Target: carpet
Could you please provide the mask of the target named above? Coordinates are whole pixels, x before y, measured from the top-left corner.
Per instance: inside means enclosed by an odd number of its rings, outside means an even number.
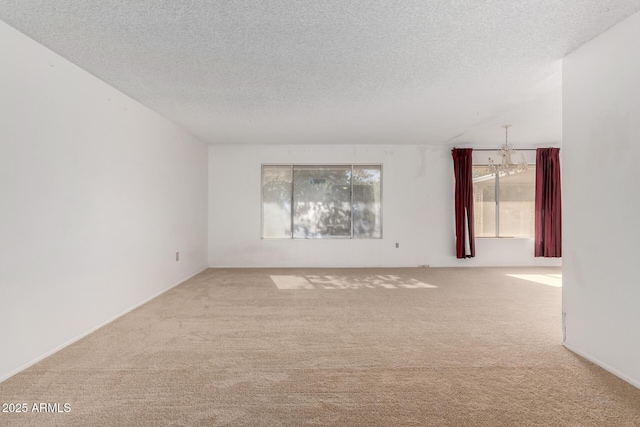
[[[26,413],[0,413],[0,425],[130,426],[169,425],[264,426],[640,426],[640,390],[562,347],[560,268],[387,268],[383,269],[209,269],[26,370],[0,383],[0,403],[26,404]]]

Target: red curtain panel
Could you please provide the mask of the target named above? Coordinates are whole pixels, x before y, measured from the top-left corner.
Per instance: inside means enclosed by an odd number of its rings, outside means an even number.
[[[470,258],[475,256],[474,217],[473,202],[472,161],[472,148],[467,148],[459,149],[457,148],[452,150],[455,180],[455,218],[456,240],[456,258]]]
[[[536,153],[536,179],[535,212],[535,257],[561,257],[562,250],[561,203],[561,181],[559,148],[537,148]]]

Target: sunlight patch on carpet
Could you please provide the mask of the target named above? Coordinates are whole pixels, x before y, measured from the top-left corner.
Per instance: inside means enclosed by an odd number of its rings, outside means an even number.
[[[562,287],[562,274],[507,274],[507,276],[517,278],[534,282],[550,286],[557,287]]]
[[[408,289],[431,288],[437,288],[437,286],[421,282],[415,279],[407,278],[403,278],[393,275],[381,275],[359,276],[348,277],[346,276],[322,275],[307,275],[303,276],[287,275],[271,275],[270,277],[278,289],[386,289]]]
[[[303,277],[299,276],[289,276],[291,275],[283,276],[279,276],[271,275],[270,277],[279,289],[315,289],[315,287],[307,280]]]

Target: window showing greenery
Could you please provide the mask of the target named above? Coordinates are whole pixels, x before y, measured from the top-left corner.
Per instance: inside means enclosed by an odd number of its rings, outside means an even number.
[[[262,165],[262,237],[270,238],[382,238],[381,209],[381,165]]]
[[[527,170],[507,175],[492,173],[487,166],[473,166],[474,210],[474,228],[476,237],[534,237],[535,178],[535,167],[531,165]]]

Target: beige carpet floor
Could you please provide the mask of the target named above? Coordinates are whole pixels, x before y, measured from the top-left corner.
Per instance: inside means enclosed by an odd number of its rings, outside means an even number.
[[[0,384],[0,402],[28,403],[29,413],[0,414],[0,425],[131,426],[164,425],[287,426],[640,426],[640,390],[562,347],[560,269],[494,268],[410,268],[394,269],[210,269],[28,369]],[[61,413],[31,412],[33,403],[59,403]]]

